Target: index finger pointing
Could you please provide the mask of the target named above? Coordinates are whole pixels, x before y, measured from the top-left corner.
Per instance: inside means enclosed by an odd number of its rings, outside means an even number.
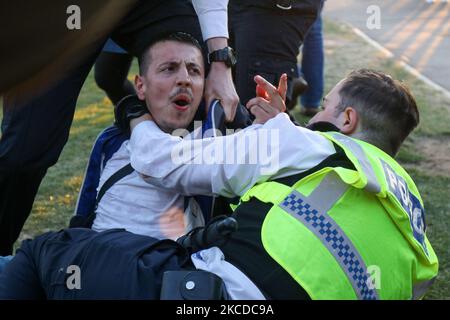
[[[270,98],[271,98],[275,96],[279,96],[278,90],[269,82],[261,76],[257,75],[254,77],[254,81],[264,89],[268,94]]]
[[[278,90],[277,90],[284,102],[285,100],[286,102],[287,86],[287,74],[285,73],[283,74],[282,74],[279,81]]]

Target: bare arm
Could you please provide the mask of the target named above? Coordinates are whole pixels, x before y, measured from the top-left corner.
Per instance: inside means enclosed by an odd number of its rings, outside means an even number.
[[[228,41],[227,10],[228,0],[193,0],[193,4],[199,20],[204,40],[207,42],[208,50],[210,52],[228,47]],[[208,107],[214,99],[220,99],[225,112],[226,121],[231,122],[234,118],[239,98],[233,83],[232,78],[231,69],[226,66],[223,62],[212,62],[210,70],[206,81],[205,90],[205,99]]]

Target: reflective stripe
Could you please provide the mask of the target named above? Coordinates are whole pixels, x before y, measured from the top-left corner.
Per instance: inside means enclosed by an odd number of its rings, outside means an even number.
[[[413,295],[412,299],[414,300],[418,300],[422,298],[428,289],[434,282],[436,278],[433,278],[433,279],[426,281],[421,282],[413,285]]]
[[[309,196],[304,198],[310,203],[313,204],[315,209],[320,212],[328,212],[337,201],[338,201],[348,188],[348,185],[341,180],[332,170],[330,173],[326,175],[317,187],[313,191]]]
[[[346,147],[354,154],[358,161],[363,171],[367,178],[367,184],[364,189],[372,193],[380,193],[381,189],[374,171],[366,155],[361,146],[350,138],[342,134],[332,133],[332,137],[341,143]]]
[[[362,258],[350,240],[339,226],[326,212],[342,197],[348,187],[333,171],[325,177],[308,198],[296,191],[290,193],[279,206],[292,216],[298,220],[320,239],[323,244],[334,257],[350,281],[359,300],[373,300],[378,299],[378,294],[376,290],[369,288],[367,268]]]

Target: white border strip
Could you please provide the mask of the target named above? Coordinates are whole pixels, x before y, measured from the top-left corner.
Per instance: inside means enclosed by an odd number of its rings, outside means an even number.
[[[428,85],[434,89],[443,93],[446,97],[450,99],[450,91],[449,91],[425,76],[419,71],[405,62],[400,60],[399,59],[398,64],[411,74]],[[388,58],[394,58],[395,56],[393,53],[371,38],[359,29],[350,25],[350,28],[359,36],[368,43],[384,54]]]

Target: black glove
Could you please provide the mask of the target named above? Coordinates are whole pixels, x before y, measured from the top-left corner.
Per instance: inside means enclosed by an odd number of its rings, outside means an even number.
[[[235,218],[223,215],[212,218],[205,227],[199,227],[192,230],[190,232],[176,240],[180,245],[187,249],[190,254],[194,253],[203,249],[207,249],[214,246],[220,246],[225,244],[231,236],[238,228],[238,224]]]
[[[124,132],[129,132],[130,128],[130,121],[143,115],[149,112],[147,107],[145,101],[140,100],[136,95],[128,95],[120,100],[117,104],[114,109],[115,119],[115,125]]]

